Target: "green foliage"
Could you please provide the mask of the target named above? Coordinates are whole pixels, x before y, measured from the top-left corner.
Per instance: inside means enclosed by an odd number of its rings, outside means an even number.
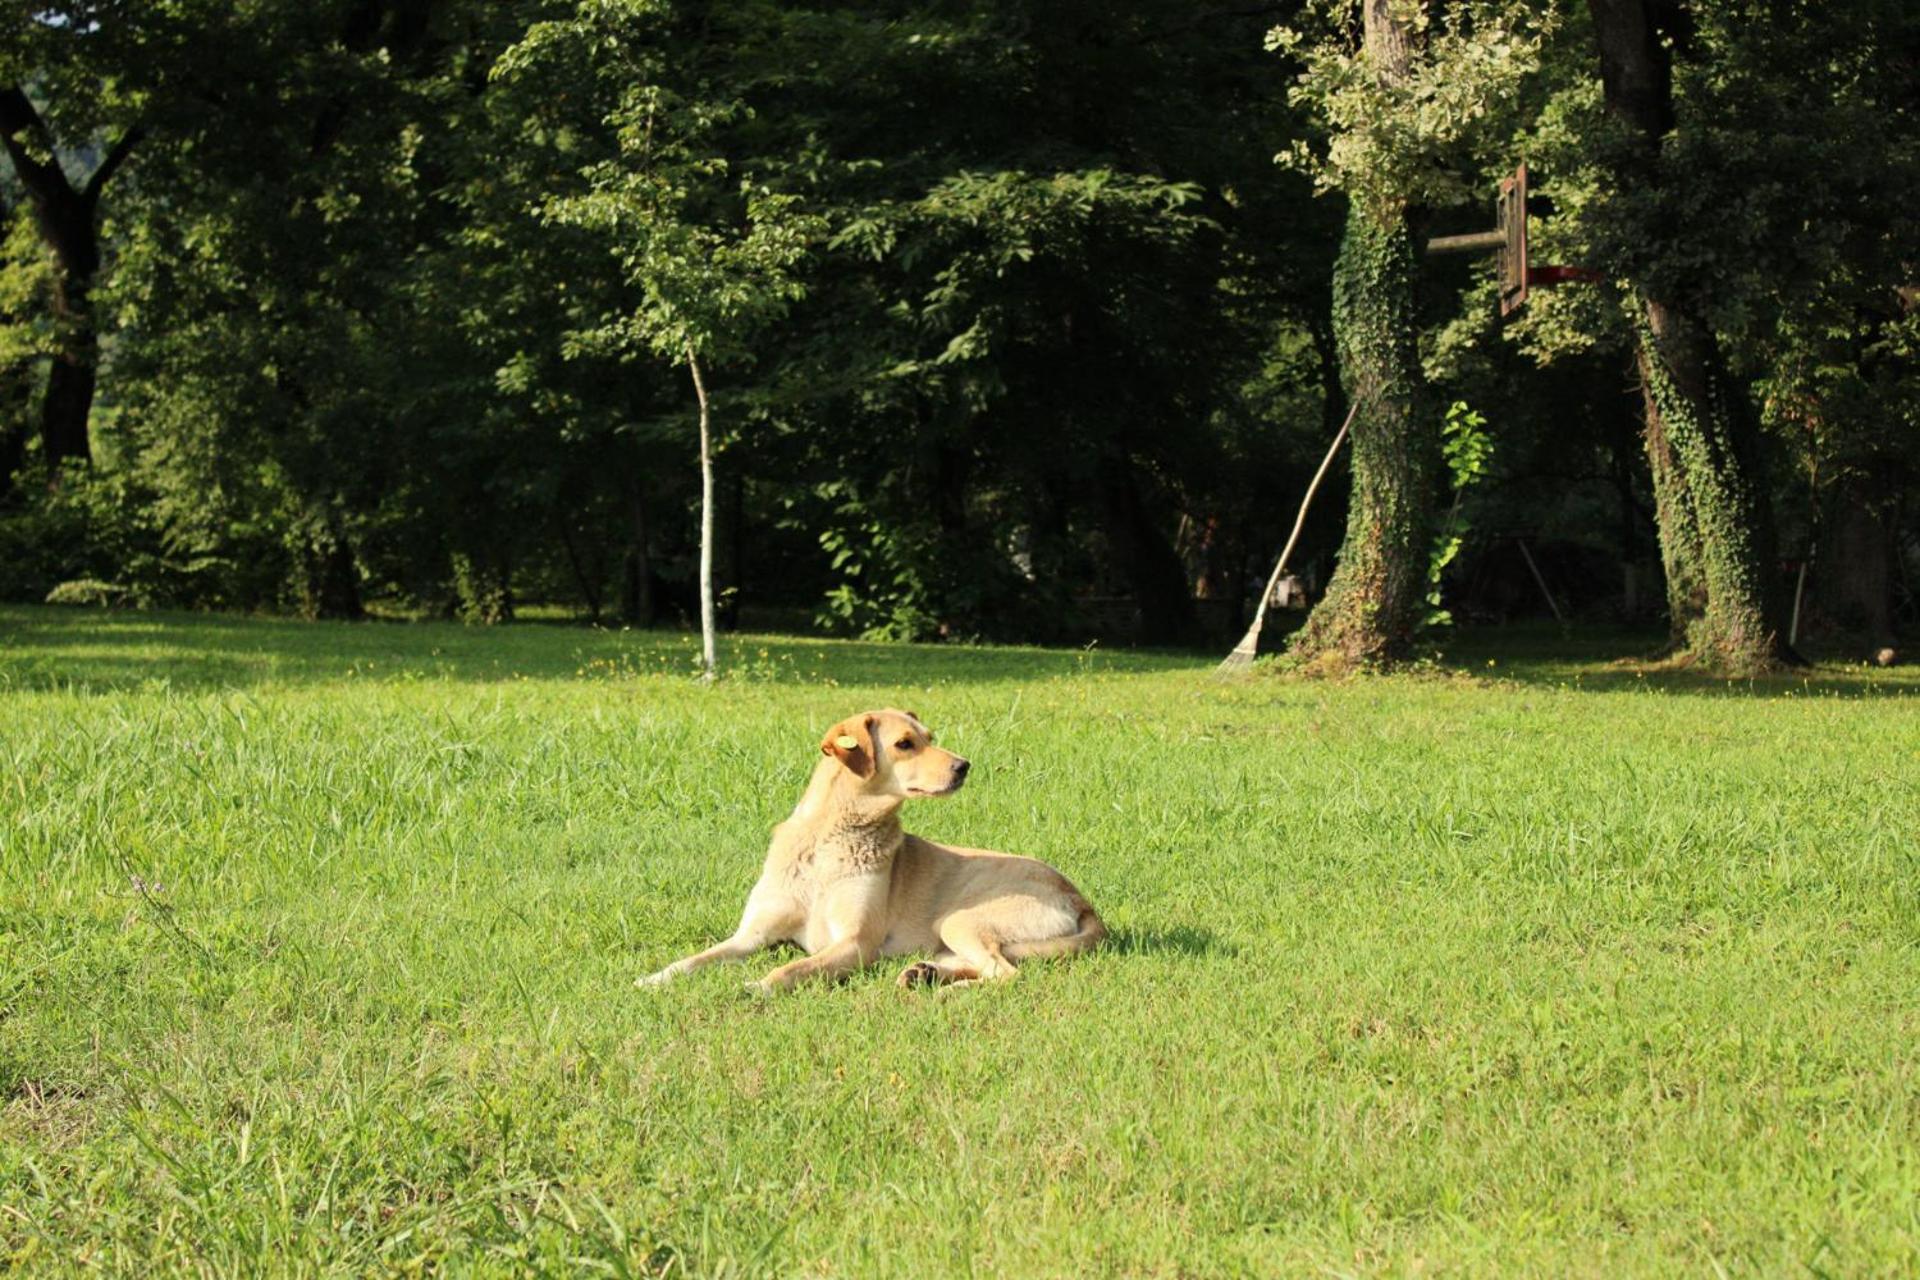
[[[1447,408],[1442,433],[1442,453],[1448,468],[1452,491],[1458,496],[1485,476],[1493,454],[1492,437],[1487,430],[1485,417],[1463,401],[1455,401]]]
[[[1324,122],[1329,135],[1323,151],[1300,138],[1277,156],[1280,163],[1312,176],[1317,191],[1339,191],[1382,216],[1411,204],[1444,205],[1482,199],[1483,189],[1471,179],[1471,157],[1502,147],[1506,128],[1558,22],[1558,6],[1496,0],[1440,6],[1395,2],[1391,11],[1417,51],[1402,70],[1388,75],[1368,58],[1354,4],[1318,3],[1303,5],[1299,20],[1268,33],[1267,46],[1301,67],[1290,93],[1292,102]]]
[[[2,225],[5,234],[0,234],[0,369],[16,369],[31,360],[51,353],[50,322],[40,302],[47,288],[48,262],[40,248],[29,205],[22,201],[10,208],[4,198],[0,198],[0,210],[9,214]]]
[[[45,603],[51,605],[62,605],[107,607],[129,603],[125,587],[95,579],[76,579],[57,584],[47,595]]]
[[[902,545],[901,532],[883,521],[867,518],[848,528],[832,528],[820,533],[821,548],[830,554],[830,570],[839,580],[824,598],[815,622],[832,630],[847,632],[868,640],[905,641],[935,638],[940,619],[931,609],[930,591],[915,565],[925,550],[921,547]],[[863,510],[855,503],[841,505],[840,515],[858,520]]]
[[[155,514],[159,499],[135,471],[117,468],[89,469],[68,461],[53,481],[37,470],[25,476],[12,501],[0,513],[0,595],[39,601],[69,582],[92,581],[110,584],[117,602],[143,607],[224,605],[217,586],[232,566],[213,563],[169,537],[164,522]]]
[[[770,185],[791,166],[782,135],[759,129],[755,108],[741,96],[746,85],[716,75],[723,51],[680,27],[687,14],[660,0],[587,0],[569,18],[537,22],[501,56],[490,75],[507,86],[584,74],[586,114],[565,123],[612,141],[604,157],[583,165],[576,188],[546,193],[536,208],[549,224],[588,230],[604,243],[635,291],[636,305],[571,331],[563,349],[568,354],[648,355],[677,365],[693,353],[714,364],[749,359],[759,330],[782,317],[806,292],[799,270],[826,229],[825,218],[808,210],[799,194]]]
[[[1453,621],[1452,613],[1442,607],[1442,583],[1446,571],[1461,551],[1469,526],[1463,507],[1465,496],[1485,477],[1495,449],[1483,415],[1461,400],[1448,405],[1442,430],[1442,452],[1448,468],[1452,501],[1429,554],[1427,575],[1429,612],[1422,626],[1429,628],[1451,626]]]
[[[1341,414],[1339,351],[1369,360],[1388,401],[1424,379],[1503,423],[1501,519],[1556,532],[1593,596],[1648,551],[1649,467],[1623,451],[1619,387],[1634,334],[1615,288],[1537,289],[1520,315],[1496,321],[1489,264],[1417,254],[1425,235],[1482,225],[1493,178],[1526,159],[1552,206],[1532,223],[1534,255],[1685,295],[1712,331],[1775,449],[1757,483],[1791,516],[1781,544],[1796,555],[1844,503],[1868,502],[1910,544],[1919,471],[1908,282],[1920,169],[1901,83],[1915,15],[1883,0],[1779,12],[1696,5],[1670,39],[1682,131],[1642,155],[1603,110],[1586,5],[1393,5],[1409,39],[1403,67],[1370,66],[1357,5],[1322,3],[1198,14],[1181,0],[766,5],[758,0],[316,0],[32,5],[0,37],[0,90],[18,84],[45,125],[15,131],[21,157],[82,183],[120,139],[134,140],[96,210],[100,256],[82,316],[102,337],[92,472],[49,496],[39,429],[51,355],[85,346],[56,305],[66,272],[10,158],[0,167],[0,595],[33,601],[70,578],[122,583],[140,601],[242,609],[503,616],[531,602],[644,624],[681,615],[699,540],[690,351],[709,369],[718,436],[717,573],[741,607],[887,636],[1088,638],[1098,617],[1137,614],[1157,644],[1230,629],[1290,514]],[[1408,294],[1388,301],[1395,335],[1371,347],[1348,268],[1328,287],[1350,205],[1406,239]],[[1347,516],[1333,485],[1310,518],[1298,556],[1326,582]],[[1417,618],[1431,536],[1421,532],[1388,553]],[[1430,438],[1412,472],[1441,474]],[[1369,596],[1352,616],[1399,616]]]

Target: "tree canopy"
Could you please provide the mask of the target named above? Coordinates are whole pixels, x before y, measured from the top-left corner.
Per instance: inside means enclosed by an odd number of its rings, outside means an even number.
[[[1920,616],[1920,261],[1920,16],[1895,0],[1411,4],[1396,0],[1205,9],[1168,0],[770,5],[762,0],[167,0],[63,0],[11,6],[0,72],[0,593],[357,617],[371,610],[501,620],[533,604],[641,624],[697,618],[704,561],[722,621],[825,628],[879,637],[1227,643],[1245,621],[1319,458],[1354,404],[1352,456],[1307,520],[1299,576],[1321,602],[1295,649],[1338,664],[1404,660],[1444,621],[1547,614],[1667,624],[1675,652],[1733,671],[1794,661],[1796,638],[1885,646]],[[1503,321],[1491,257],[1430,257],[1427,238],[1491,226],[1494,185],[1522,161],[1534,172],[1533,260],[1587,268],[1595,282],[1540,290]],[[1449,426],[1472,422],[1472,485],[1448,468]]]

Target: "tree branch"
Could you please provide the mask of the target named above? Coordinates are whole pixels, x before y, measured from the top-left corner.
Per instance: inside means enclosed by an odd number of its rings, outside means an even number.
[[[36,192],[54,180],[65,186],[65,175],[59,170],[56,157],[51,164],[42,164],[29,154],[20,140],[20,133],[31,131],[38,135],[53,157],[53,146],[50,131],[29,98],[17,84],[0,91],[0,135],[17,174],[24,185]]]
[[[133,148],[146,136],[143,126],[135,125],[128,128],[113,146],[87,181],[81,196],[90,203],[96,201],[102,188],[125,162]]]
[[[0,91],[0,132],[11,137],[28,128],[33,128],[45,135],[45,126],[37,111],[18,85],[12,85]]]

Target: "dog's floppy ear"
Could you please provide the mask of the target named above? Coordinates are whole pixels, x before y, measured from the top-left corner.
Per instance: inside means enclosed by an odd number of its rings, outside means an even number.
[[[851,717],[830,729],[820,745],[823,754],[834,756],[852,772],[863,779],[872,777],[876,769],[875,748],[873,733],[875,717]]]

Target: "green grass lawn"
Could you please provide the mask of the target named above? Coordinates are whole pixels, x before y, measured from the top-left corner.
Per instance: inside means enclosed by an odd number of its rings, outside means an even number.
[[[1920,1254],[1920,678],[1834,669],[1757,685],[1642,674],[1535,635],[1462,637],[1458,674],[1321,685],[1255,675],[1221,682],[1203,657],[731,638],[719,686],[691,681],[691,637],[550,626],[326,625],[0,608],[0,1271],[403,1272],[827,1276],[1916,1274]],[[772,1003],[743,999],[738,967],[641,992],[632,978],[727,932],[830,722],[872,704],[909,705],[977,767],[960,796],[908,807],[911,830],[1048,858],[1086,890],[1115,931],[1107,948],[988,989],[897,991],[899,964]]]

